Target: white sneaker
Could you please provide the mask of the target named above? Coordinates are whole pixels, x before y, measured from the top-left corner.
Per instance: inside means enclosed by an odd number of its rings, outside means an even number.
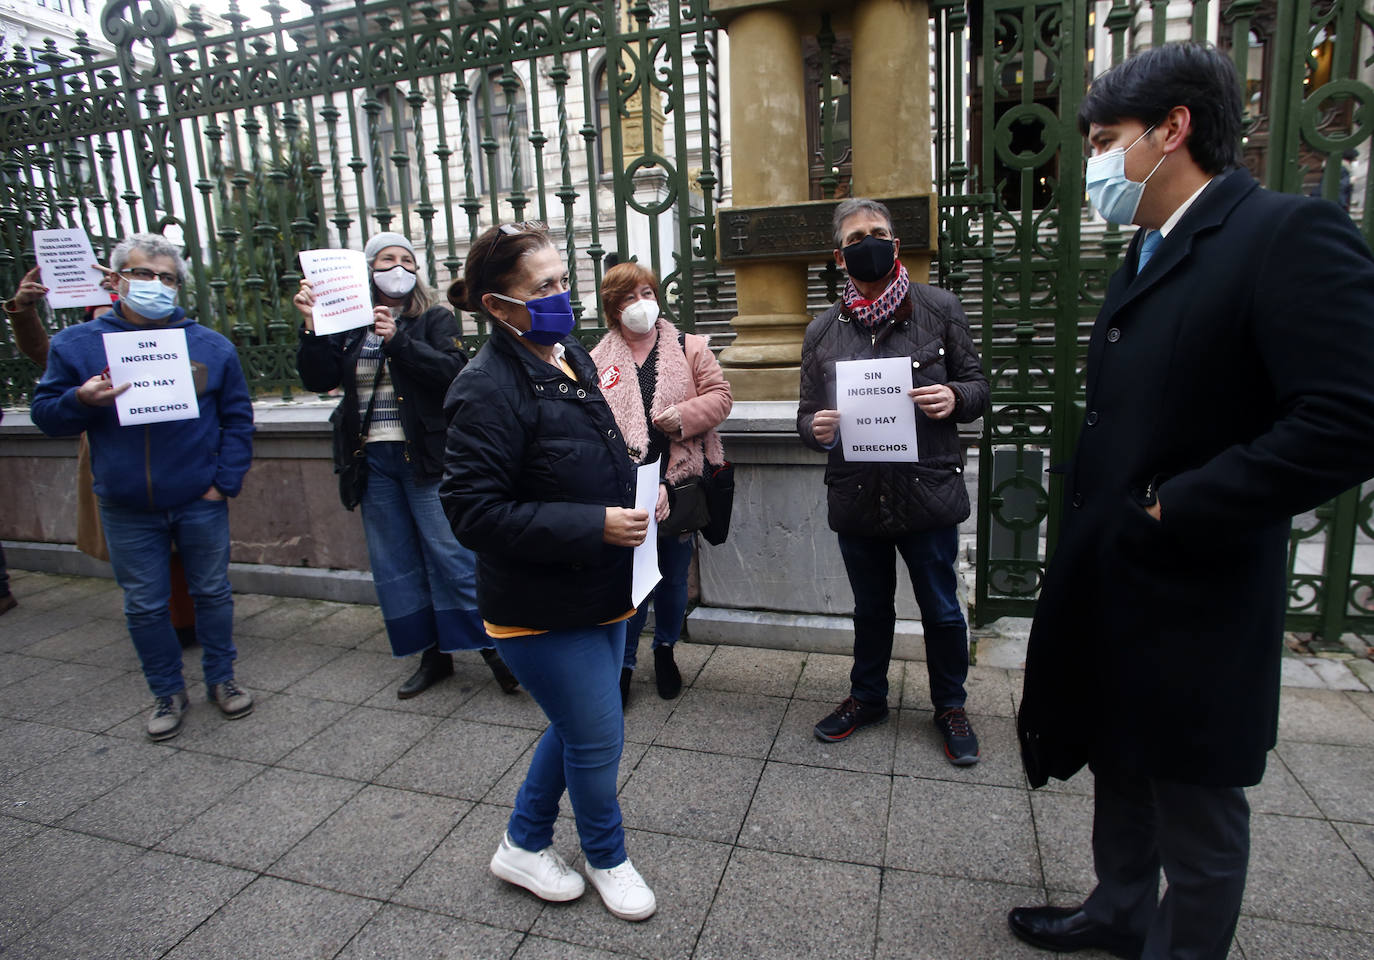
[[[551,845],[538,852],[527,851],[515,845],[507,832],[490,863],[490,870],[497,877],[528,890],[546,901],[562,902],[578,899],[586,888],[582,877],[572,870]]]
[[[647,919],[656,912],[656,900],[654,894],[629,859],[618,865],[604,870],[586,866],[586,873],[610,912],[621,919],[636,921]]]

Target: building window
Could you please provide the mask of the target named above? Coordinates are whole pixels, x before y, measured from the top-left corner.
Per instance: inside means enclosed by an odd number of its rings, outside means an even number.
[[[501,83],[504,71],[497,68],[490,71],[476,86],[473,97],[474,115],[474,141],[479,147],[474,156],[478,171],[479,190],[485,193],[489,188],[488,152],[480,148],[481,143],[489,139],[495,143],[496,179],[495,188],[498,192],[513,190],[511,115],[513,110],[516,124],[514,143],[520,152],[522,189],[528,189],[534,180],[528,144],[528,117],[524,87],[517,80],[512,102],[508,102],[506,92]]]

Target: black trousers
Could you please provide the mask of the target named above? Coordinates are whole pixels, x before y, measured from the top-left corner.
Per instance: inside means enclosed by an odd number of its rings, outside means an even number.
[[[895,629],[896,557],[900,554],[908,568],[923,625],[932,703],[937,711],[966,705],[965,684],[969,668],[967,628],[959,603],[956,563],[958,546],[957,525],[890,538],[839,534],[838,542],[855,599],[854,630],[854,662],[851,671],[851,695],[864,703],[887,704],[888,676]]]
[[[1096,778],[1093,847],[1098,884],[1083,908],[1092,919],[1144,940],[1143,960],[1226,960],[1240,913],[1249,855],[1249,807],[1242,788],[1188,785],[1093,767]],[[1157,897],[1161,867],[1168,885],[1162,901]]]

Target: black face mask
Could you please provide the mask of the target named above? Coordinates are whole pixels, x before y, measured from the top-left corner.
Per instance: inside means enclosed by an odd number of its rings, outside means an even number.
[[[871,235],[842,249],[846,270],[853,279],[868,283],[876,282],[891,273],[895,260],[895,245],[893,240],[885,240]]]

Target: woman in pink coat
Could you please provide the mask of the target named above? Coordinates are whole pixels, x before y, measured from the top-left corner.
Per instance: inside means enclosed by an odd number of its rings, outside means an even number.
[[[683,335],[659,312],[657,279],[653,272],[635,262],[616,264],[606,272],[600,292],[609,332],[590,353],[597,365],[601,390],[610,406],[636,465],[657,461],[661,464],[656,516],[661,524],[677,509],[687,509],[689,496],[674,497],[673,487],[702,477],[706,464],[724,463],[723,447],[715,428],[727,417],[732,405],[731,390],[704,336]],[[659,536],[658,557],[662,579],[651,595],[656,614],[653,643],[657,690],[667,700],[679,695],[682,682],[672,649],[680,634],[687,603],[687,579],[696,531]],[[630,682],[637,660],[638,639],[648,613],[648,600],[627,623],[625,659],[621,677],[622,702],[628,702]]]

